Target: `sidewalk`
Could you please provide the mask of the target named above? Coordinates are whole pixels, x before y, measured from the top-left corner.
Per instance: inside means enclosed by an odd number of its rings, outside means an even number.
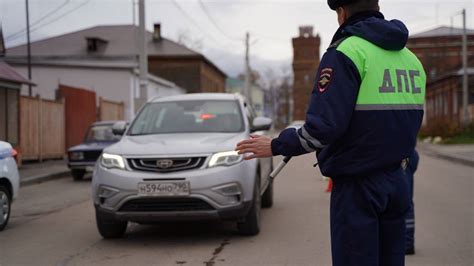
[[[69,175],[69,170],[67,166],[67,162],[64,160],[51,160],[38,163],[27,163],[22,165],[19,169],[21,186],[29,185],[31,184],[38,183],[49,180],[64,177]]]
[[[448,160],[466,165],[474,167],[474,144],[458,145],[443,145],[426,143],[420,142],[418,145],[418,150],[428,155]]]

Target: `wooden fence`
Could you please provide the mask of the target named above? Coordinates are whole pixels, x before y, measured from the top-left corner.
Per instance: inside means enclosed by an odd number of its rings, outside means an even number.
[[[59,158],[63,158],[65,154],[65,108],[64,101],[53,101],[40,99],[39,97],[28,97],[22,96],[20,99],[20,136],[21,156],[22,160],[38,160]]]
[[[123,120],[124,118],[124,103],[122,102],[118,103],[118,102],[109,101],[102,98],[99,98],[99,120],[102,121],[119,120]]]

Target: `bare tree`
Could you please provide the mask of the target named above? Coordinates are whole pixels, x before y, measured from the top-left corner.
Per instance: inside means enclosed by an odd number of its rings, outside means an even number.
[[[203,39],[194,37],[189,30],[185,29],[182,29],[178,31],[177,37],[177,41],[178,43],[187,47],[193,50],[200,51],[202,51],[203,47]]]
[[[284,127],[288,125],[291,121],[291,105],[292,97],[291,90],[292,86],[291,82],[292,78],[292,74],[290,68],[285,66],[277,71],[273,69],[267,69],[262,77],[259,81],[260,85],[267,90],[268,94],[269,94],[267,104],[270,104],[271,115],[274,120],[277,127]]]

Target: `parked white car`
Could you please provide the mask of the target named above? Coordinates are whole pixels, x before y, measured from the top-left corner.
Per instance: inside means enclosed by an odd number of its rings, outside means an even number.
[[[273,200],[273,185],[269,175],[273,167],[271,158],[247,161],[234,150],[238,142],[249,137],[253,133],[262,134],[271,127],[272,119],[257,116],[242,96],[229,94],[187,94],[156,99],[146,105],[127,129],[125,122],[114,125],[114,133],[123,136],[120,142],[105,148],[94,171],[92,186],[98,230],[104,238],[113,238],[122,236],[125,232],[129,221],[143,224],[166,221],[216,219],[235,221],[239,232],[243,235],[257,235],[260,229],[260,207],[271,207]]]
[[[13,156],[16,156],[16,152],[9,143],[0,141],[0,231],[2,231],[6,226],[9,220],[11,211],[11,204],[18,194],[19,186],[19,174],[16,162]]]

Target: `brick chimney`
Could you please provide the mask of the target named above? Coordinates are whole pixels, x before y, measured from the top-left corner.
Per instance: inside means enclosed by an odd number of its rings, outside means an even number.
[[[156,23],[154,24],[153,41],[157,41],[161,40],[161,25],[160,23]]]

